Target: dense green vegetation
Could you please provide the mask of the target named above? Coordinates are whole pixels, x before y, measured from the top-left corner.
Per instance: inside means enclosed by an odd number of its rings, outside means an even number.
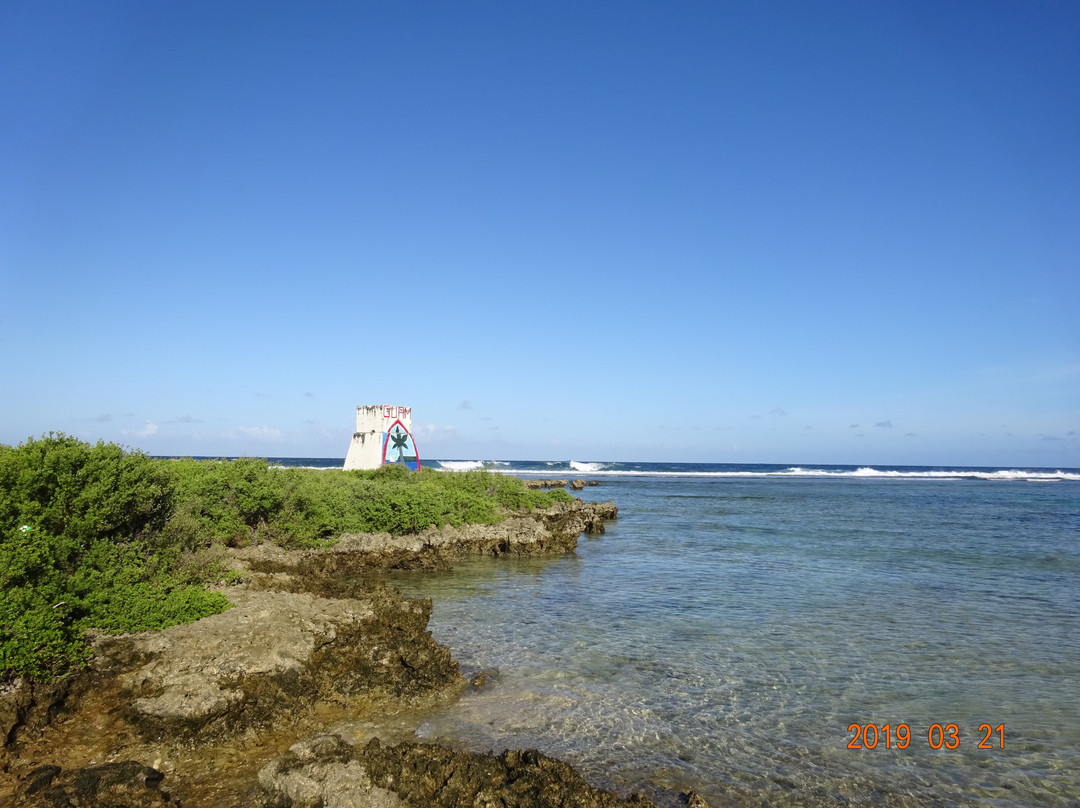
[[[227,598],[204,588],[209,583],[228,580],[224,547],[269,541],[288,547],[310,547],[328,543],[344,532],[382,531],[403,535],[435,526],[498,522],[508,510],[530,509],[572,499],[565,491],[529,491],[518,479],[481,471],[461,473],[411,472],[402,466],[386,466],[370,471],[336,471],[269,467],[265,460],[202,461],[157,459],[110,444],[93,445],[56,433],[13,447],[0,445],[0,682],[22,674],[46,680],[86,661],[85,630],[121,632],[163,628],[227,609]]]

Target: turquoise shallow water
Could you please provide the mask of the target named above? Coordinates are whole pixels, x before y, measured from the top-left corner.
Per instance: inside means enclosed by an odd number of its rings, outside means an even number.
[[[554,559],[472,560],[448,574],[402,574],[392,579],[407,595],[434,597],[433,634],[451,648],[467,672],[495,670],[487,686],[427,720],[417,733],[480,749],[531,746],[566,759],[596,783],[631,789],[648,782],[675,789],[693,788],[719,805],[1076,806],[1080,801],[1080,483],[992,479],[831,476],[612,477],[587,492],[592,499],[615,499],[621,515],[604,536],[580,541],[578,554]],[[890,725],[891,748],[849,749],[851,723]],[[896,749],[896,726],[910,727],[908,748]],[[936,723],[945,735],[927,736]]]

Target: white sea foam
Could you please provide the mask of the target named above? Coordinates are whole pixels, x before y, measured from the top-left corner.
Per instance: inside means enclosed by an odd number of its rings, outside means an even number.
[[[853,470],[810,469],[796,467],[775,471],[728,470],[712,471],[688,470],[613,469],[602,463],[581,463],[570,461],[571,470],[601,477],[726,478],[759,478],[764,477],[862,479],[956,480],[975,479],[994,481],[1047,482],[1062,481],[1080,481],[1080,473],[1060,470],[992,470],[988,469],[896,470],[864,467]],[[528,475],[550,473],[540,469],[512,469],[513,474]]]
[[[584,473],[595,473],[603,470],[605,464],[593,462],[586,462],[570,461],[569,464],[571,470]]]
[[[794,467],[778,473],[764,472],[766,476],[776,474],[792,476],[876,478],[897,479],[940,479],[944,480],[973,479],[1014,481],[1080,481],[1080,474],[1073,472],[1041,470],[1037,471],[1014,469],[991,470],[987,469],[896,470],[892,469],[879,470],[872,467],[861,467],[853,471],[847,470],[819,470]]]
[[[442,469],[452,471],[465,471],[483,468],[484,465],[482,461],[455,461],[439,460],[439,464]]]

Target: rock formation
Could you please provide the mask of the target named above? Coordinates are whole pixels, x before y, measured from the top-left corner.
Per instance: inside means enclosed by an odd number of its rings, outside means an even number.
[[[92,668],[50,687],[18,682],[0,692],[0,728],[6,736],[0,767],[0,803],[29,808],[146,807],[183,804],[229,808],[263,803],[268,808],[394,808],[498,806],[505,808],[612,808],[654,805],[643,797],[624,799],[588,785],[570,766],[534,751],[507,751],[496,757],[407,741],[390,747],[375,739],[362,748],[321,732],[329,721],[426,707],[458,695],[467,685],[448,649],[438,645],[427,630],[431,601],[409,599],[362,575],[373,570],[445,568],[468,554],[521,555],[571,552],[581,532],[603,533],[605,520],[617,516],[615,505],[573,501],[536,513],[514,515],[497,525],[429,530],[415,536],[348,535],[328,550],[288,551],[269,545],[234,550],[231,558],[244,583],[222,590],[234,605],[225,612],[158,632],[95,637]]]
[[[347,598],[332,599],[302,592],[231,590],[227,593],[234,606],[225,612],[161,631],[97,639],[95,668],[115,674],[132,725],[146,738],[166,737],[207,742],[228,735],[285,722],[322,701],[359,700],[403,706],[465,685],[448,649],[437,644],[426,629],[431,609],[431,600],[409,600],[382,586],[369,586]]]
[[[655,808],[654,803],[636,794],[624,800],[609,792],[590,786],[567,764],[532,750],[508,750],[499,755],[456,751],[435,745],[407,742],[389,746],[374,738],[365,747],[351,746],[336,735],[323,735],[299,743],[258,772],[267,808],[319,808],[323,806],[369,806],[381,808],[472,808],[476,806],[498,806],[505,808]]]
[[[236,557],[254,571],[264,573],[284,572],[304,575],[335,576],[355,575],[374,570],[450,569],[456,561],[470,555],[515,556],[559,554],[574,551],[581,533],[600,534],[604,532],[604,521],[616,518],[618,510],[613,502],[595,503],[577,500],[567,503],[558,503],[543,511],[512,516],[495,525],[465,525],[459,528],[447,526],[440,529],[430,528],[418,534],[402,536],[384,534],[346,534],[332,547],[324,550],[287,551],[275,545],[261,545],[236,551]]]
[[[527,478],[522,480],[528,489],[538,489],[565,488],[569,481],[565,479],[549,479]]]
[[[134,761],[120,761],[66,771],[55,765],[40,766],[31,773],[15,804],[17,808],[133,808],[156,808],[175,804],[169,794],[158,789],[164,776],[157,770]]]

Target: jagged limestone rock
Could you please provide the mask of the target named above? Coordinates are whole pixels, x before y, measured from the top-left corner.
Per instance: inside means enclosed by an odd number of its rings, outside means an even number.
[[[315,808],[319,806],[368,806],[382,808],[470,808],[481,805],[502,808],[655,808],[655,803],[636,793],[627,799],[591,786],[567,764],[532,750],[508,750],[498,755],[459,751],[431,744],[407,742],[385,746],[376,737],[365,746],[352,746],[337,736],[323,735],[301,742],[262,769],[259,776],[266,808]]]
[[[456,561],[471,555],[513,556],[548,555],[573,552],[582,533],[599,534],[604,532],[604,521],[616,518],[618,510],[614,503],[574,502],[558,503],[544,510],[511,516],[494,525],[466,525],[459,527],[430,528],[417,534],[394,536],[385,533],[371,534],[346,534],[332,547],[327,549],[288,551],[273,545],[262,545],[235,551],[233,556],[258,574],[291,573],[304,575],[337,576],[355,575],[374,570],[450,569]]]
[[[154,632],[97,639],[98,669],[114,668],[123,694],[129,699],[129,720],[146,737],[184,737],[204,741],[288,720],[292,714],[304,714],[319,700],[363,698],[408,702],[442,689],[464,687],[464,681],[448,650],[434,642],[426,628],[431,606],[428,600],[409,600],[384,587],[373,587],[360,598],[327,598],[304,592],[230,590],[233,608],[193,623]]]
[[[311,732],[330,706],[354,715],[388,713],[449,698],[468,686],[447,649],[436,644],[427,630],[431,601],[408,599],[362,575],[376,569],[444,568],[471,554],[523,556],[572,552],[582,532],[599,533],[618,513],[614,504],[574,501],[537,512],[513,514],[500,524],[431,529],[415,536],[347,535],[331,549],[291,551],[268,545],[233,550],[231,557],[245,583],[222,590],[234,605],[226,612],[159,632],[94,637],[95,655],[91,669],[48,688],[15,684],[0,692],[0,729],[7,733],[0,769],[0,804],[11,796],[27,807],[108,805],[130,808],[173,803],[158,786],[162,759],[178,799],[213,791],[221,808],[251,804],[251,788],[263,793],[268,805],[321,805],[327,808],[391,808],[421,806],[650,806],[642,797],[624,800],[586,785],[569,766],[534,752],[474,755],[422,744],[349,746],[339,739],[304,741],[253,778],[261,756],[243,781],[217,780],[213,760],[247,752],[270,734]],[[97,764],[117,756],[121,763]]]

